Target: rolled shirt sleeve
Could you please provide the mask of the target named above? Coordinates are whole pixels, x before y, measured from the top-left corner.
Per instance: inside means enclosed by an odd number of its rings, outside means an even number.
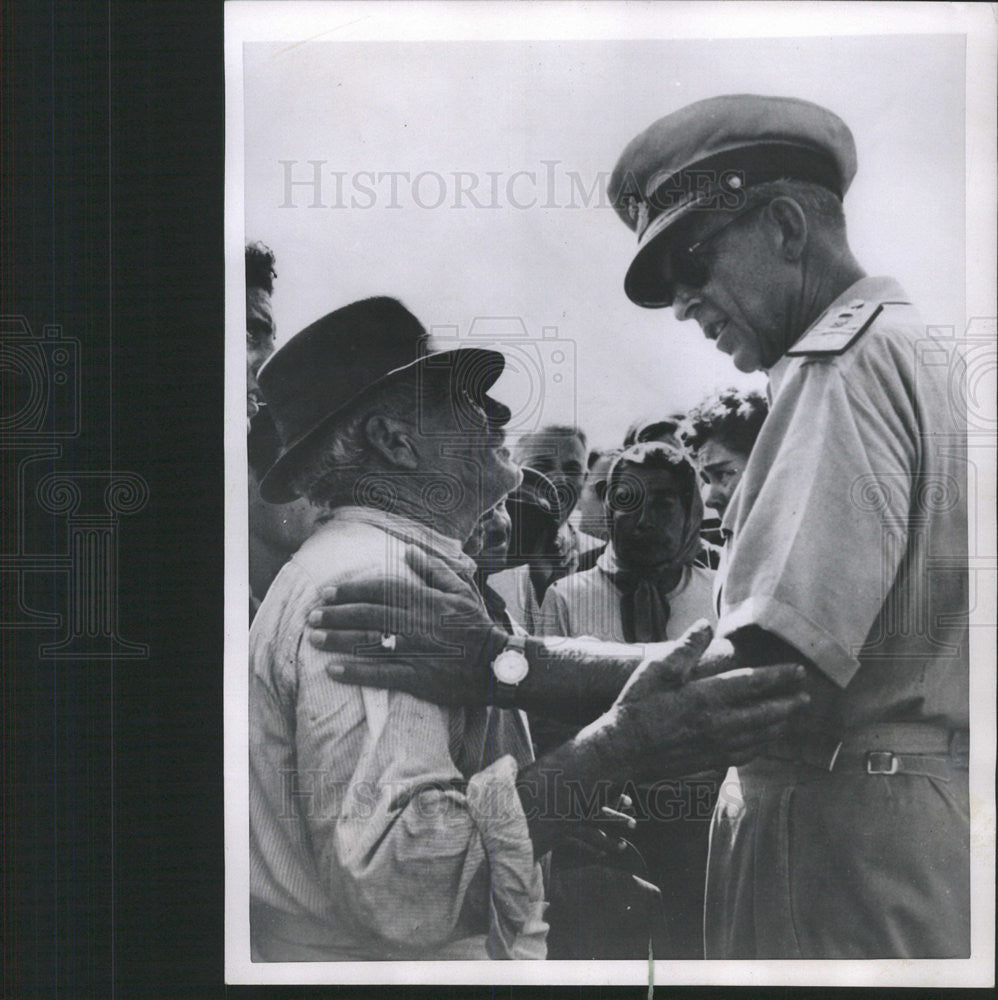
[[[834,683],[844,689],[859,667],[858,655],[895,579],[906,546],[908,502],[918,451],[914,412],[900,383],[899,369],[885,345],[873,342],[844,357],[794,359],[784,375],[734,501],[728,524],[733,531],[721,589],[719,635],[725,635],[754,624],[776,634],[801,651]]]

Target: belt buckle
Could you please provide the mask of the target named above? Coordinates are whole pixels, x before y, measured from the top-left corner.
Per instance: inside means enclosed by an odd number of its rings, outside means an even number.
[[[869,751],[866,755],[866,773],[873,775],[892,775],[898,773],[900,764],[898,757],[892,751]]]

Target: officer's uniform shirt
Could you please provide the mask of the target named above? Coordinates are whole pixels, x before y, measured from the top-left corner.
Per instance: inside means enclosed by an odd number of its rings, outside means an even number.
[[[771,408],[724,522],[731,535],[719,584],[720,636],[750,624],[772,631],[805,654],[834,686],[811,709],[833,732],[880,721],[928,721],[960,730],[968,726],[965,419],[960,408],[958,371],[944,341],[932,341],[901,288],[889,278],[865,278],[848,289],[770,372]],[[858,326],[856,339],[839,354],[823,353],[824,344],[839,348]],[[839,328],[833,325],[842,312],[848,314]]]
[[[865,745],[872,723],[916,723],[916,734],[968,727],[966,450],[964,418],[960,408],[961,373],[944,339],[932,340],[909,304],[902,290],[890,279],[867,278],[850,287],[770,372],[771,409],[725,517],[731,534],[719,574],[720,636],[751,624],[775,633],[805,654],[829,683],[819,684],[793,744]],[[955,958],[969,955],[969,808],[966,769],[936,775],[867,771],[845,752],[820,762],[782,758],[775,747],[766,755],[729,771],[714,818],[707,879],[705,933],[707,958]],[[891,744],[889,750],[918,753],[916,749]]]

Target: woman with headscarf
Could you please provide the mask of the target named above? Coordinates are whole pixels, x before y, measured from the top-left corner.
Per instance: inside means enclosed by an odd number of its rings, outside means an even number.
[[[681,451],[661,442],[634,444],[613,462],[602,493],[610,541],[593,569],[560,579],[548,590],[541,609],[539,633],[544,635],[589,636],[603,640],[644,643],[673,639],[701,617],[713,621],[712,596],[714,572],[696,563],[701,549],[700,530],[704,512],[694,469]]]
[[[630,446],[613,462],[602,494],[610,541],[593,569],[559,580],[548,589],[540,614],[540,633],[633,643],[652,643],[676,638],[700,618],[716,623],[712,599],[714,571],[698,564],[703,508],[695,471],[681,450],[659,441]],[[721,776],[718,772],[626,790],[634,801],[639,826],[627,837],[637,849],[631,870],[661,888],[666,919],[654,935],[654,955],[665,958],[703,958],[702,915],[709,823]],[[609,900],[592,900],[585,876],[560,886],[560,897],[552,902],[549,955],[566,958],[596,957],[592,946],[583,914],[603,910]],[[543,752],[541,737],[557,741],[562,733],[534,730],[539,752]],[[573,938],[584,943],[573,953]],[[570,924],[570,931],[557,927],[559,921]],[[597,885],[594,871],[587,882]]]

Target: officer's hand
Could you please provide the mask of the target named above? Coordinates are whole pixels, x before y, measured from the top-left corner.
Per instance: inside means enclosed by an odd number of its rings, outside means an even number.
[[[691,671],[688,679],[696,679],[710,677],[749,665],[744,660],[740,660],[730,640],[726,639],[714,639],[709,645]]]
[[[323,593],[324,604],[310,613],[307,640],[317,648],[342,655],[327,668],[334,678],[345,683],[401,690],[437,704],[486,704],[492,700],[490,663],[505,641],[505,634],[494,627],[472,587],[441,560],[414,550],[405,555],[417,578],[379,577],[341,583]]]
[[[745,668],[685,682],[710,642],[713,631],[705,621],[693,626],[664,658],[646,661],[635,671],[608,712],[580,734],[580,739],[595,739],[610,778],[648,782],[748,761],[783,733],[789,719],[807,705],[809,698],[803,691],[804,667],[790,663],[754,668]]]

